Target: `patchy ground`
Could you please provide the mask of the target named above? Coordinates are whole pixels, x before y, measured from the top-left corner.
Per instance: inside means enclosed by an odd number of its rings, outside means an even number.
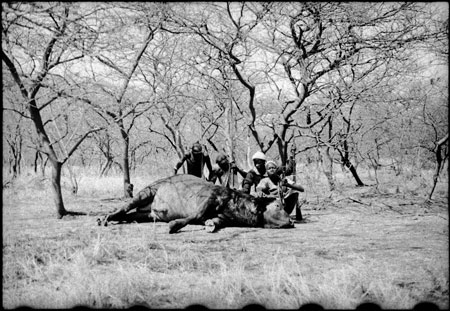
[[[423,205],[423,198],[395,193],[382,194],[369,187],[362,187],[327,199],[309,198],[302,206],[304,220],[293,229],[225,228],[216,233],[207,233],[202,226],[189,225],[176,234],[168,235],[168,225],[164,223],[128,224],[101,227],[96,225],[96,214],[110,211],[120,205],[121,201],[103,201],[86,197],[69,198],[67,205],[71,210],[92,212],[91,216],[69,217],[59,220],[54,218],[52,204],[4,198],[3,215],[3,307],[26,305],[34,307],[68,307],[76,305],[86,305],[92,307],[127,307],[137,304],[157,308],[180,308],[197,303],[213,308],[240,308],[250,303],[259,303],[268,308],[297,308],[305,303],[316,302],[327,308],[353,308],[363,302],[374,302],[385,308],[411,309],[418,302],[429,301],[446,310],[449,306],[449,229],[447,200],[441,199]],[[114,278],[125,280],[115,284]]]

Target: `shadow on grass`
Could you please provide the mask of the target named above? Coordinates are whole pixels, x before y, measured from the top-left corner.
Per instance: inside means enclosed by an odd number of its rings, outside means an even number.
[[[299,220],[296,219],[291,217],[291,218],[294,222],[294,224],[301,224],[314,223],[318,222],[318,220],[314,220],[312,219],[308,216],[303,216],[303,219]]]
[[[88,216],[88,213],[84,212],[68,211],[67,211],[64,213],[65,214],[58,217],[60,219],[64,218],[65,219],[72,219],[77,216]]]

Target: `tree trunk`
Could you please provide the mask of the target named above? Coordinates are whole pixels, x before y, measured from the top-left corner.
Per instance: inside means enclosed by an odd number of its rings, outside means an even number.
[[[21,166],[22,148],[22,140],[20,137],[18,142],[17,147],[14,151],[14,159],[13,170],[14,178],[18,176],[20,174],[21,170]]]
[[[438,166],[439,166],[441,165],[436,165],[436,170],[433,177],[433,183],[432,188],[429,194],[427,199],[430,200],[432,199],[432,196],[434,192],[435,188],[437,184],[439,173],[436,173],[437,169],[438,171]]]
[[[41,169],[43,165],[43,161],[41,153],[38,151],[37,150],[35,154],[34,165],[34,171],[37,175],[38,166],[38,162],[42,163],[41,164]]]
[[[252,158],[251,147],[250,138],[252,137],[250,136],[251,132],[250,129],[248,129],[247,134],[247,146],[246,163],[248,168],[252,168],[253,162],[251,159]]]
[[[30,114],[36,129],[37,135],[39,137],[41,148],[47,153],[47,157],[50,161],[52,166],[52,189],[54,197],[54,202],[56,207],[58,220],[68,213],[67,212],[64,206],[60,183],[61,179],[61,175],[62,163],[58,161],[58,159],[54,149],[45,130],[39,110],[37,106],[36,100],[33,98],[28,101]]]
[[[22,170],[21,169],[22,151],[22,147],[20,147],[20,149],[17,159],[17,170],[18,174],[21,174]]]
[[[378,174],[378,167],[380,167],[376,164],[373,165],[374,172],[376,183],[376,189],[378,190],[379,183]]]
[[[122,126],[120,130],[121,131],[121,135],[123,139],[123,145],[122,166],[123,173],[124,191],[124,197],[127,198],[131,198],[133,195],[133,186],[130,182],[130,176],[129,155],[129,139],[128,135]]]
[[[318,155],[318,159],[319,167],[326,177],[328,182],[329,188],[330,191],[334,191],[336,187],[335,188],[335,184],[332,171],[332,161],[329,154],[329,147],[326,148],[325,156],[327,160],[325,164],[324,158],[320,150],[320,147],[317,148]]]
[[[130,194],[130,189],[131,185],[130,180],[130,170],[129,166],[128,149],[129,145],[126,142],[124,147],[123,162],[123,171],[124,191],[124,198],[128,198],[132,197],[132,191]]]
[[[12,174],[12,179],[15,179],[20,173],[21,164],[22,148],[22,139],[20,135],[17,139],[17,137],[12,140],[10,140],[6,139],[9,145],[9,160],[8,158],[9,166],[9,173]]]
[[[52,173],[51,178],[53,197],[55,205],[57,209],[57,218],[60,219],[65,215],[67,214],[67,212],[64,206],[61,188],[61,179],[62,163],[58,161],[54,161],[50,160],[52,167]]]
[[[433,194],[436,187],[443,162],[444,157],[442,157],[442,146],[447,142],[448,138],[448,133],[446,136],[436,143],[436,146],[434,150],[433,150],[435,154],[436,158],[436,163],[435,170],[433,178],[433,185],[431,190],[428,196],[428,200],[431,200]]]
[[[230,94],[229,96],[229,105],[226,109],[226,119],[227,129],[225,134],[227,141],[227,145],[228,149],[229,159],[231,163],[235,161],[234,150],[235,150],[234,141],[235,125],[235,121],[233,113],[233,104]],[[237,184],[236,175],[232,169],[229,173],[230,175],[227,176],[229,179],[225,186],[233,188],[237,188]]]
[[[71,185],[72,186],[71,191],[73,195],[77,195],[78,189],[78,184],[77,179],[75,174],[72,170],[71,166],[68,162],[67,165],[67,167],[69,174]]]
[[[111,169],[113,162],[112,158],[107,158],[107,162],[105,164],[101,169],[100,173],[100,177],[107,176],[107,173],[108,175],[110,169]]]
[[[333,174],[333,161],[330,155],[330,147],[326,145],[325,150],[325,155],[326,163],[324,163],[323,158],[320,154],[320,148],[318,148],[319,154],[319,158],[321,162],[323,171],[328,181],[330,191],[334,191],[336,189],[335,180]],[[333,123],[333,119],[330,115],[330,117],[328,117],[328,141],[331,142],[332,138]]]
[[[284,167],[286,166],[288,156],[287,153],[288,148],[288,144],[283,138],[279,136],[277,140],[278,152],[279,152],[280,160],[280,165]]]
[[[295,157],[296,157],[296,146],[294,142],[291,147],[291,160],[293,161],[292,178],[294,183],[297,183],[297,172],[296,168],[297,164]],[[299,221],[303,220],[303,217],[301,211],[301,205],[304,203],[300,203],[298,199],[295,205],[295,216],[297,221]]]
[[[360,178],[357,172],[355,167],[353,165],[349,160],[346,160],[344,163],[345,166],[349,169],[352,174],[352,175],[357,183],[358,186],[365,186],[365,185]]]
[[[369,170],[368,168],[369,176],[370,180],[371,178],[371,171],[370,169],[372,168],[374,172],[374,176],[376,184],[376,190],[378,190],[379,184],[378,174],[378,170],[381,166],[379,163],[380,155],[379,157],[378,147],[377,149],[377,153],[376,157],[374,157],[369,153],[367,153],[368,158],[370,162],[369,163]]]
[[[41,157],[41,173],[42,177],[45,177],[45,169],[49,159],[48,156],[44,161]]]
[[[346,139],[344,139],[343,142],[343,152],[338,149],[338,151],[340,154],[342,163],[349,169],[352,175],[356,181],[358,186],[365,186],[365,185],[361,180],[357,172],[355,167],[351,162],[349,156],[350,154],[348,144]]]
[[[333,173],[333,161],[330,155],[330,147],[326,147],[325,152],[325,158],[326,160],[324,168],[324,172],[326,175],[329,183],[330,191],[334,191],[336,188],[335,181]]]
[[[15,179],[18,175],[18,163],[17,159],[16,152],[17,151],[13,150],[12,149],[13,159],[10,160],[10,173],[12,174],[12,178]]]

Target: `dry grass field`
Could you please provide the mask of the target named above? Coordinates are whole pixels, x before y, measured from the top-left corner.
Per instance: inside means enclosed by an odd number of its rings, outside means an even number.
[[[305,169],[299,176],[299,181],[308,190],[302,195],[304,220],[293,229],[225,228],[216,233],[207,233],[202,226],[189,225],[176,234],[169,235],[167,223],[124,224],[99,227],[96,223],[97,214],[111,211],[120,205],[120,201],[106,199],[121,196],[121,177],[98,178],[87,173],[80,173],[80,189],[77,196],[63,192],[67,210],[89,212],[90,216],[68,217],[57,220],[47,181],[31,175],[21,177],[10,187],[3,190],[3,307],[66,308],[85,306],[93,308],[125,308],[137,305],[155,308],[184,308],[195,303],[211,308],[240,308],[255,303],[271,309],[296,309],[307,303],[316,303],[327,309],[352,309],[365,302],[374,302],[384,309],[410,309],[420,302],[432,302],[442,309],[449,309],[449,261],[448,178],[441,178],[432,203],[423,204],[431,176],[429,171],[413,175],[396,176],[390,172],[379,172],[380,187],[355,187],[351,177],[337,173],[338,190],[330,194],[322,175],[315,173],[307,174]],[[139,176],[133,179],[136,191],[158,178]],[[363,181],[375,183],[368,174],[362,173]]]

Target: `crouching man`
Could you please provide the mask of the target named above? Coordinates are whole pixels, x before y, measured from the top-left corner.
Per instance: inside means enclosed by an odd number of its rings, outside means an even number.
[[[268,161],[265,166],[267,174],[267,177],[262,178],[256,188],[257,195],[273,198],[277,198],[278,199],[267,206],[268,209],[277,207],[281,204],[288,215],[291,214],[294,208],[298,206],[298,202],[299,192],[304,192],[304,188],[300,185],[286,178],[283,179],[277,174],[278,166],[274,161]],[[301,221],[302,217],[299,207],[296,211],[296,219]]]

